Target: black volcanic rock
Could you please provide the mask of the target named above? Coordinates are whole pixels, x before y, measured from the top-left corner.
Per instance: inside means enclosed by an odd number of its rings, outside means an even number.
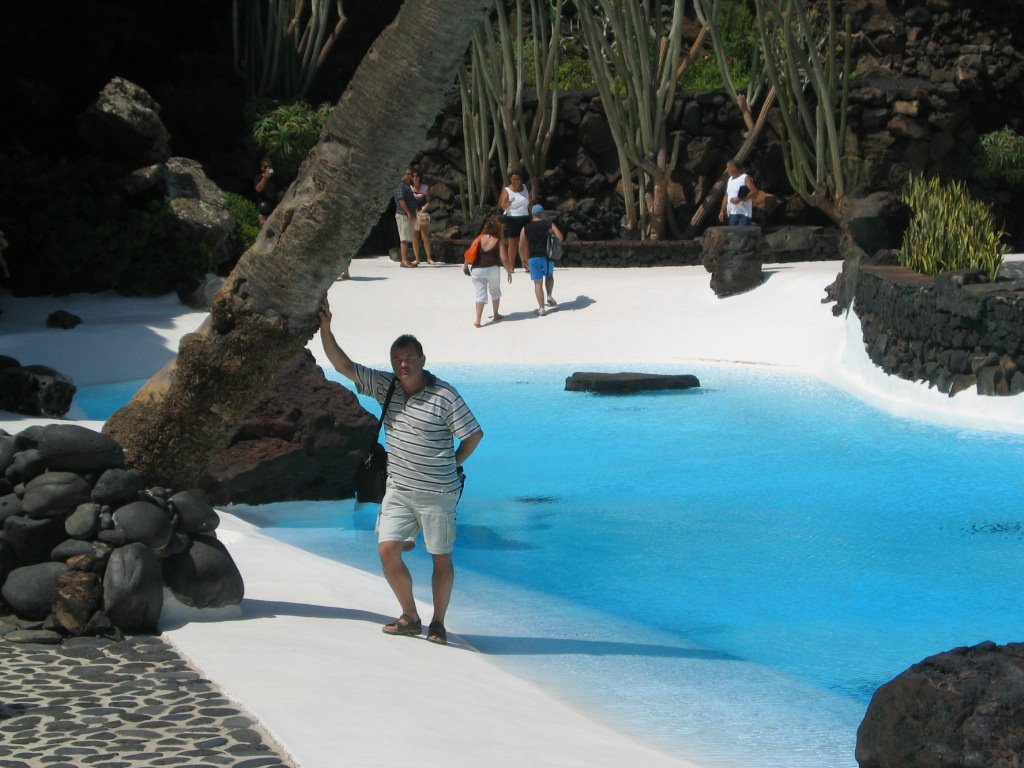
[[[701,386],[698,378],[691,374],[659,374],[622,372],[616,373],[576,372],[566,379],[565,391],[581,391],[608,394],[627,394],[644,391],[671,390],[683,390]]]

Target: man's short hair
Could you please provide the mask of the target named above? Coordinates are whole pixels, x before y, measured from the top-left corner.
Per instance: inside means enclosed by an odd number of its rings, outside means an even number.
[[[410,334],[402,334],[391,344],[390,353],[393,355],[396,350],[405,347],[413,347],[416,351],[419,357],[423,357],[423,347],[419,340],[414,336]]]

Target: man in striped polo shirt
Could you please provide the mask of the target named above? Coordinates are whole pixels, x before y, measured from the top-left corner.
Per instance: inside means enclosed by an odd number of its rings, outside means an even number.
[[[397,383],[384,420],[388,452],[388,482],[377,521],[378,550],[384,574],[400,605],[403,615],[382,628],[386,634],[419,635],[423,628],[414,599],[411,575],[402,558],[403,549],[422,530],[425,547],[433,559],[432,589],[434,613],[428,629],[427,640],[444,644],[447,640],[444,622],[454,581],[452,554],[456,529],[456,505],[461,494],[460,468],[484,436],[479,424],[456,389],[424,369],[425,358],[420,342],[412,335],[399,336],[390,348],[391,372],[375,370],[352,361],[335,340],[330,325],[332,315],[325,298],[320,307],[320,331],[325,354],[337,371],[355,383],[359,391],[383,404],[392,381]]]

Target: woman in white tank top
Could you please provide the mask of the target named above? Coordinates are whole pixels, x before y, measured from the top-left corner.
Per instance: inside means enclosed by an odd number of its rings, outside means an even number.
[[[521,171],[514,168],[510,173],[508,186],[503,188],[499,199],[499,205],[503,212],[502,222],[504,226],[508,252],[513,254],[518,251],[512,249],[517,247],[520,233],[524,225],[531,220],[530,211],[531,198],[529,190],[523,179]],[[513,268],[515,260],[513,257]]]

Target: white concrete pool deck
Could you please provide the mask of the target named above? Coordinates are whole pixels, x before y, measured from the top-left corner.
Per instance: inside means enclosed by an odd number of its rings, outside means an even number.
[[[465,768],[512,766],[682,766],[694,764],[630,739],[526,681],[505,672],[458,640],[458,584],[448,623],[454,639],[450,647],[383,635],[378,626],[398,612],[384,579],[276,542],[234,516],[224,513],[219,534],[238,563],[247,587],[241,608],[197,614],[171,605],[162,619],[165,636],[233,698],[253,713],[302,768],[391,765],[407,759],[419,765]],[[383,257],[354,261],[351,280],[335,283],[329,292],[338,342],[357,361],[384,366],[390,343],[398,334],[412,332],[423,342],[429,368],[443,377],[445,364],[519,364],[559,366],[567,375],[578,370],[643,370],[645,365],[678,365],[679,372],[700,374],[700,363],[710,361],[782,366],[819,377],[888,412],[965,428],[1024,433],[1024,398],[982,398],[968,391],[952,399],[926,387],[885,376],[866,360],[856,318],[836,318],[820,299],[840,268],[838,262],[766,265],[767,282],[749,293],[718,300],[703,268],[567,269],[556,272],[557,308],[544,317],[535,317],[532,286],[522,271],[503,290],[503,322],[474,328],[472,287],[457,265],[406,269]],[[173,296],[131,300],[108,294],[22,299],[0,293],[0,352],[27,364],[51,365],[84,385],[148,377],[174,355],[179,337],[197,327],[206,315],[186,310]],[[45,328],[46,316],[59,308],[78,314],[84,324],[67,331]],[[53,422],[0,412],[0,427],[14,433],[31,424]],[[309,347],[325,363],[317,337]]]

